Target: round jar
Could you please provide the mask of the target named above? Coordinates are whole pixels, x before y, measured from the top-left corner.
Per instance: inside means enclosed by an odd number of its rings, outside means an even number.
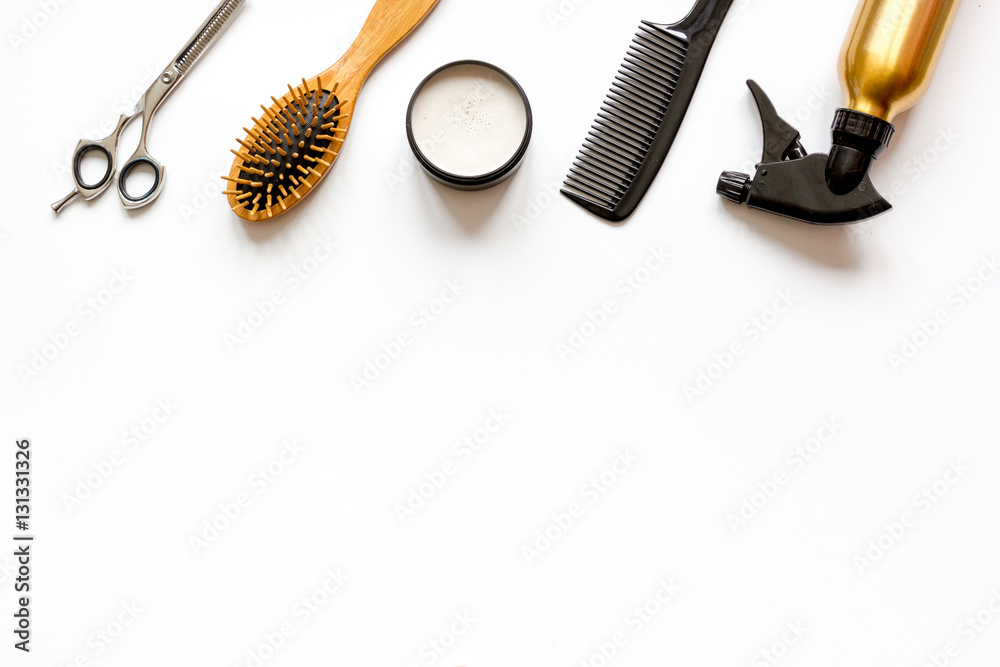
[[[474,60],[463,60],[444,65],[427,76],[418,86],[411,99],[407,110],[406,127],[408,141],[419,163],[430,176],[442,184],[461,190],[479,190],[498,184],[513,174],[523,161],[532,133],[532,113],[528,99],[520,85],[507,73],[494,65]]]

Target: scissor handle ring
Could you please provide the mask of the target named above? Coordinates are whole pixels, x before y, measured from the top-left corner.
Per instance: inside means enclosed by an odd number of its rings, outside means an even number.
[[[95,143],[90,143],[79,147],[75,153],[73,163],[74,177],[78,185],[87,190],[97,190],[105,186],[112,177],[114,170],[114,158],[110,150],[101,144]],[[81,170],[83,158],[90,152],[95,150],[100,151],[107,158],[107,165],[105,173],[96,184],[90,184],[85,181]]]
[[[137,203],[144,202],[157,192],[162,178],[162,170],[160,165],[150,158],[142,156],[131,159],[119,172],[118,183],[118,188],[122,197],[132,203]],[[133,196],[127,191],[126,182],[132,170],[141,164],[147,164],[153,169],[154,179],[152,185],[145,193],[140,196]]]

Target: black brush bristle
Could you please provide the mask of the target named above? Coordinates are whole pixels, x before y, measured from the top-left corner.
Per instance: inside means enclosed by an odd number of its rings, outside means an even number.
[[[716,2],[703,2],[683,23],[670,26],[642,22],[578,155],[567,175],[562,192],[570,199],[595,214],[612,222],[621,222],[633,213],[654,178],[671,146],[688,107],[719,26],[731,2],[727,0]]]
[[[341,137],[335,136],[340,124],[342,102],[333,91],[320,88],[308,90],[304,80],[301,88],[289,86],[289,95],[279,101],[274,98],[272,109],[262,108],[264,115],[254,120],[245,140],[239,140],[240,148],[232,151],[237,157],[238,171],[234,177],[224,177],[232,184],[226,194],[232,195],[235,208],[243,209],[252,215],[262,210],[268,218],[287,209],[288,205],[303,197],[311,186],[308,179],[321,177],[336,155]]]

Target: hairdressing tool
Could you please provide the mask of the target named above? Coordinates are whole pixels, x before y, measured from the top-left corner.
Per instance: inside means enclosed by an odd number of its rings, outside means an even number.
[[[815,224],[848,224],[888,212],[892,206],[877,192],[868,175],[872,164],[887,148],[896,128],[890,123],[896,115],[914,105],[928,89],[960,0],[861,0],[840,55],[840,79],[847,96],[846,107],[836,110],[832,126],[833,144],[829,154],[808,154],[799,141],[799,132],[779,118],[769,99],[755,82],[747,81],[760,111],[764,134],[764,154],[754,177],[736,172],[723,172],[716,192],[735,203]]]
[[[73,192],[51,206],[57,214],[78,195],[89,201],[105,191],[114,179],[116,172],[118,142],[123,131],[137,116],[142,115],[142,132],[137,148],[118,173],[118,191],[122,203],[128,210],[148,205],[160,195],[165,175],[165,167],[151,156],[145,147],[149,126],[156,111],[169,94],[174,90],[226,26],[235,13],[243,6],[245,0],[222,0],[213,12],[149,88],[130,113],[120,116],[115,130],[107,137],[98,141],[81,140],[74,151],[72,172],[75,185]],[[85,183],[81,168],[84,157],[91,152],[101,153],[107,161],[106,171],[96,184]],[[153,184],[147,192],[138,196],[127,189],[127,181],[133,170],[141,165],[149,166],[153,173]]]
[[[231,151],[237,156],[228,176],[222,176],[231,185],[224,191],[235,214],[249,221],[269,220],[292,208],[311,192],[328,171],[346,137],[357,96],[368,75],[379,61],[416,27],[436,5],[439,0],[377,0],[359,35],[343,56],[331,67],[309,80],[304,79],[280,98],[271,97],[272,103],[269,108],[261,104],[262,116],[254,120],[244,140],[237,139],[240,149]]]
[[[622,222],[634,212],[654,179],[669,151],[686,113],[721,25],[733,0],[699,0],[685,19],[671,25],[642,22],[609,93],[583,146],[566,179],[562,193],[576,203],[594,214],[611,222]]]

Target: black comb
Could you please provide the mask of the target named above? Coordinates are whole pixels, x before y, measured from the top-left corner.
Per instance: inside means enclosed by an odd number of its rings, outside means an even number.
[[[643,21],[577,158],[570,170],[561,193],[594,214],[611,222],[622,222],[635,211],[663,163],[686,113],[716,37],[733,0],[699,0],[688,16],[676,24],[666,25]]]

